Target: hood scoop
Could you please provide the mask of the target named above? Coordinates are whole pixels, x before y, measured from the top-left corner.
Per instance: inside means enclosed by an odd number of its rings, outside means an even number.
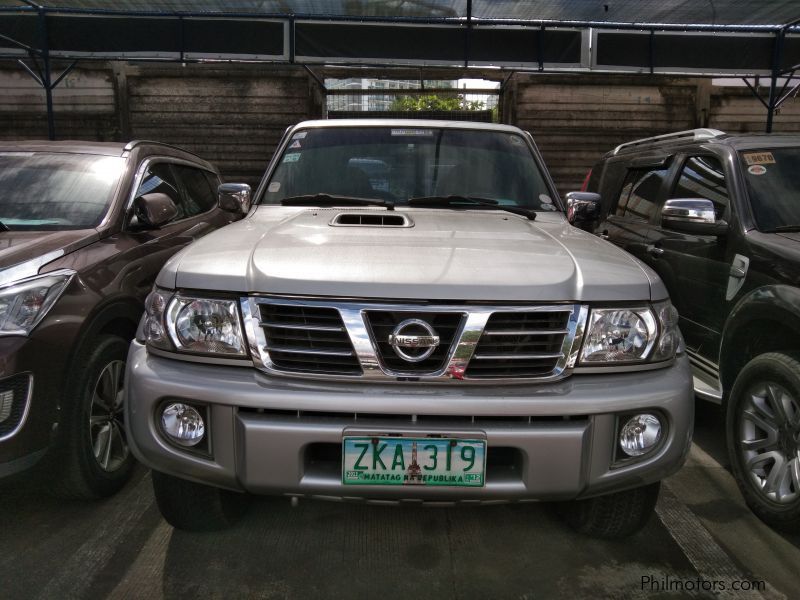
[[[413,227],[414,223],[407,215],[395,213],[367,212],[348,212],[339,212],[329,223],[330,226],[341,227],[374,227],[397,228],[404,228]]]

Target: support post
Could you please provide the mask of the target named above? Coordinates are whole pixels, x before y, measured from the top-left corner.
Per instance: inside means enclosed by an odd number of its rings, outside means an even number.
[[[773,53],[769,97],[767,107],[767,112],[766,133],[772,133],[774,114],[776,109],[778,97],[777,82],[779,72],[782,59],[783,47],[785,36],[785,28],[781,28],[776,34]]]
[[[53,88],[51,76],[51,68],[49,52],[49,43],[47,27],[47,19],[45,9],[40,7],[38,11],[40,38],[40,48],[42,59],[42,75],[41,79],[45,92],[46,102],[48,133],[48,138],[55,141],[55,124],[52,91]]]

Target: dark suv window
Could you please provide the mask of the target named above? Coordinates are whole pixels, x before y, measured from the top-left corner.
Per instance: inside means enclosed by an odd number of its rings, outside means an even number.
[[[720,162],[717,158],[708,156],[696,156],[686,159],[679,178],[671,197],[676,198],[704,198],[712,201],[715,206],[716,219],[722,218],[728,205],[729,199],[725,183],[724,171]]]
[[[173,221],[195,216],[210,210],[216,205],[216,191],[205,171],[190,166],[161,162],[150,164],[137,192],[137,196],[149,193],[158,192],[167,194],[173,201],[177,209],[177,213]],[[217,178],[209,173],[210,177]]]
[[[655,169],[633,169],[628,171],[622,187],[614,214],[638,220],[648,221],[655,212],[658,200],[658,194],[667,175],[669,169],[662,167]]]
[[[199,169],[182,165],[171,165],[184,185],[185,199],[185,216],[192,216],[203,213],[213,208],[216,204],[216,191],[209,182],[208,173]]]

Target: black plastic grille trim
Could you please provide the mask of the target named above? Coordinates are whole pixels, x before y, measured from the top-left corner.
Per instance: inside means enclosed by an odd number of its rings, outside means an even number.
[[[11,409],[8,415],[0,424],[0,437],[8,435],[14,431],[20,424],[25,414],[25,410],[28,399],[30,380],[30,375],[26,373],[18,374],[0,381],[0,394],[10,391],[13,392],[13,399]]]
[[[261,325],[265,335],[267,350],[273,364],[279,369],[289,371],[330,374],[360,375],[362,370],[339,312],[335,308],[264,303],[260,305]]]
[[[565,337],[568,333],[568,321],[573,308],[565,307],[563,311],[497,312],[491,315],[477,345],[466,372],[467,378],[500,378],[545,377],[553,373],[563,356],[562,348]]]

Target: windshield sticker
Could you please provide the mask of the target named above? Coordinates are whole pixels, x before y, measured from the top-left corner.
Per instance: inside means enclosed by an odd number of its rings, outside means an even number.
[[[274,181],[269,184],[268,188],[268,192],[273,193],[277,192],[280,190],[281,184],[280,182]]]
[[[299,140],[295,140],[289,147],[289,149],[296,149],[301,148],[301,143]]]
[[[754,164],[747,169],[751,175],[764,175],[767,171],[766,167],[762,165],[758,164]]]
[[[290,163],[297,162],[299,159],[301,154],[299,153],[290,153],[285,155],[282,162],[285,163]]]
[[[749,165],[775,164],[775,160],[773,154],[770,152],[755,152],[753,153],[745,153],[743,156],[748,166]]]
[[[545,194],[540,194],[539,197],[539,201],[543,204],[547,204],[549,205],[553,203],[552,199],[547,195]]]
[[[433,130],[425,129],[391,129],[391,136],[409,136],[428,137],[432,137],[434,134]]]
[[[296,133],[292,136],[292,140],[304,139],[307,134],[306,130],[301,132]]]

